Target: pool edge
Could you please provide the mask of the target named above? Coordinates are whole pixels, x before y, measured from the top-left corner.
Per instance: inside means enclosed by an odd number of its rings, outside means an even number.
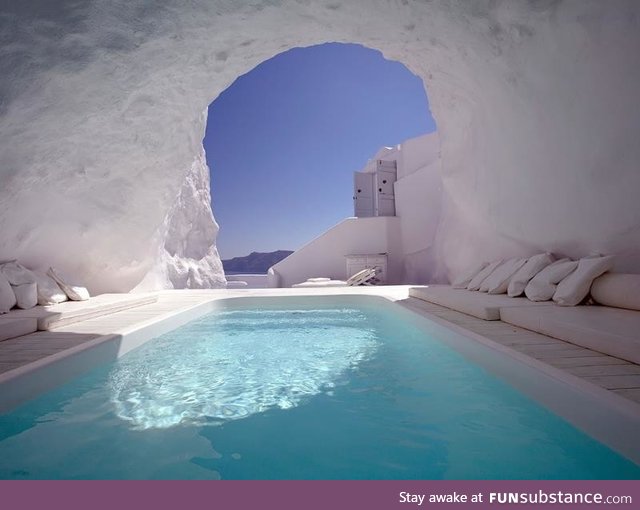
[[[640,428],[640,405],[570,373],[534,358],[461,326],[404,303],[395,303],[401,308],[469,340],[466,345],[455,341],[446,341],[453,348],[496,376],[504,380],[518,391],[524,394],[574,426],[640,466],[640,440],[637,432]],[[517,371],[517,366],[501,365],[499,360],[477,359],[483,356],[482,349],[488,349],[510,359],[532,371],[543,374],[543,378],[530,385],[531,380],[521,372]],[[590,400],[602,408],[596,414],[592,407],[587,407]],[[549,391],[555,389],[549,380],[563,388],[562,395],[557,392]],[[603,409],[614,414],[602,413]],[[566,398],[569,392],[573,398]]]

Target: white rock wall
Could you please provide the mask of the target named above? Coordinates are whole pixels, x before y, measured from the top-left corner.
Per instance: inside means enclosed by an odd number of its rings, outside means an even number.
[[[216,225],[209,208],[207,169],[202,154],[206,107],[235,78],[266,59],[291,47],[334,41],[362,43],[400,61],[424,79],[442,142],[443,210],[434,264],[443,275],[457,272],[472,259],[547,249],[577,256],[594,251],[619,253],[618,269],[640,271],[640,210],[636,196],[640,186],[640,114],[636,91],[640,90],[640,3],[634,0],[474,0],[354,0],[349,2],[293,0],[267,1],[208,0],[151,2],[143,0],[77,0],[0,2],[0,259],[17,258],[34,267],[50,263],[85,280],[94,292],[156,287],[215,286],[224,282],[215,245]]]

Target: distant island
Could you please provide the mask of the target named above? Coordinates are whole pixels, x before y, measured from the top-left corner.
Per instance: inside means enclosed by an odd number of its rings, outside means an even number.
[[[226,274],[266,274],[269,268],[293,253],[293,251],[283,250],[279,250],[268,253],[253,252],[249,255],[241,257],[236,257],[226,260],[222,260],[223,267]]]

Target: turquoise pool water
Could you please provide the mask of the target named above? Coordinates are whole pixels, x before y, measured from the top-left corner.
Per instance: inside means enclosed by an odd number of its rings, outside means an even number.
[[[0,478],[183,479],[522,479],[639,478],[640,468],[588,436],[464,358],[445,344],[385,308],[344,306],[308,308],[293,305],[275,309],[231,309],[215,312],[143,345],[117,361],[101,367],[0,417]]]

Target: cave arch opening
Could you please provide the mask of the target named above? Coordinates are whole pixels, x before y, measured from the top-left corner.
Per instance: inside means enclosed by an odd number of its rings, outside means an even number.
[[[360,44],[329,42],[288,49],[266,60],[239,77],[209,105],[205,135],[203,143],[211,176],[212,209],[220,228],[217,238],[217,246],[222,259],[243,258],[227,268],[227,274],[238,272],[266,272],[268,266],[309,241],[347,217],[353,216],[353,172],[360,170],[383,147],[396,147],[402,142],[436,131],[423,81],[399,61],[386,59],[380,51]],[[270,255],[253,255],[254,251],[270,254],[277,251],[282,253]],[[251,262],[243,259],[252,254]]]
[[[64,2],[54,10],[42,2],[27,9],[18,1],[2,6],[0,62],[9,70],[0,82],[4,100],[0,112],[3,187],[0,191],[0,259],[16,259],[33,268],[53,267],[76,276],[95,293],[185,287],[217,287],[225,283],[215,243],[217,227],[211,211],[209,175],[202,149],[207,105],[239,76],[279,52],[329,41],[356,41],[408,66],[426,84],[441,143],[443,204],[436,252],[429,255],[450,279],[478,261],[550,251],[576,258],[592,252],[616,254],[617,271],[637,272],[640,213],[634,191],[640,186],[637,99],[640,76],[636,57],[639,38],[637,1],[625,1],[615,8],[604,2],[428,2],[385,0],[367,3],[357,2],[166,2],[161,6],[140,2]]]

